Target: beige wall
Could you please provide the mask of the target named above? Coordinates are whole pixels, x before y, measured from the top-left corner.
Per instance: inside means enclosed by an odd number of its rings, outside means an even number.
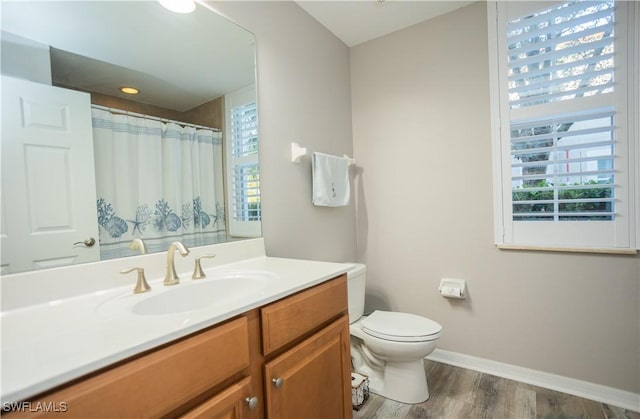
[[[442,323],[445,329],[440,348],[554,373],[639,393],[640,346],[639,297],[640,258],[636,257],[497,251],[493,245],[493,229],[486,22],[485,5],[477,4],[351,49],[351,80],[348,48],[292,2],[214,2],[213,7],[256,34],[261,138],[261,168],[264,198],[263,231],[269,255],[339,261],[356,259],[354,208],[314,208],[310,202],[310,160],[296,166],[289,161],[290,141],[297,141],[312,150],[338,154],[352,153],[351,126],[353,113],[353,148],[361,170],[353,184],[358,190],[358,259],[369,264],[368,307],[385,307],[422,314]],[[461,302],[446,301],[436,293],[440,277],[458,277],[468,280],[470,298]]]
[[[493,245],[492,180],[487,44],[486,5],[482,2],[350,49],[355,157],[363,168],[358,184],[358,257],[369,266],[367,309],[383,307],[425,315],[443,324],[444,330],[439,348],[584,380],[639,393],[640,349],[640,265],[638,257],[511,251],[498,251]],[[467,279],[470,299],[453,302],[438,296],[437,287],[442,276]]]
[[[245,28],[255,33],[257,50],[261,189],[263,196],[263,233],[268,255],[331,261],[355,261],[356,255],[355,212],[353,201],[349,207],[335,208],[314,207],[311,203],[310,157],[306,157],[299,165],[290,162],[290,143],[296,141],[310,150],[339,155],[352,153],[349,50],[345,45],[293,2],[215,2],[211,6]]]

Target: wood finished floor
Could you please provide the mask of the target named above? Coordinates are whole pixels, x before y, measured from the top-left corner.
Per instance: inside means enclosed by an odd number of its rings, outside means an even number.
[[[430,393],[429,401],[419,404],[404,404],[383,398],[373,394],[359,411],[353,411],[353,419],[370,419],[374,418],[387,419],[450,418],[488,419],[561,418],[573,418],[640,419],[640,414],[620,408],[562,393],[470,370],[431,361],[425,361]]]

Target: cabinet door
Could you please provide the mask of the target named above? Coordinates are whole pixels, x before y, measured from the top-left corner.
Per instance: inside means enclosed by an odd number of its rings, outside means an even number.
[[[289,418],[294,419],[335,419],[352,417],[350,374],[350,361],[348,316],[343,316],[332,324],[265,365],[265,380],[267,416],[271,419]]]
[[[251,417],[250,410],[257,410],[257,405],[260,401],[256,396],[251,394],[251,378],[247,377],[239,382],[230,386],[223,391],[196,408],[187,413],[183,418],[193,419],[198,418],[242,419],[247,419]]]

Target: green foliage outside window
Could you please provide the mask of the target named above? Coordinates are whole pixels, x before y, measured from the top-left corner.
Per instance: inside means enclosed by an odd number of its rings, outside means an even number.
[[[552,220],[551,216],[554,212],[554,205],[558,206],[557,210],[561,220],[574,220],[578,219],[603,220],[611,219],[611,215],[600,216],[596,215],[582,216],[562,216],[563,213],[600,212],[612,212],[613,203],[609,201],[579,202],[564,202],[560,203],[548,202],[537,203],[532,201],[574,200],[593,199],[604,199],[613,197],[613,185],[609,183],[600,183],[593,180],[583,183],[575,183],[571,185],[561,184],[557,191],[557,198],[554,197],[554,185],[545,180],[539,180],[521,188],[513,189],[512,195],[514,219],[523,220],[538,220],[547,219]],[[545,217],[529,216],[516,216],[520,213],[538,213],[542,214],[547,213]],[[578,186],[575,189],[569,186]],[[598,187],[595,185],[603,185]],[[582,186],[590,186],[585,188]]]

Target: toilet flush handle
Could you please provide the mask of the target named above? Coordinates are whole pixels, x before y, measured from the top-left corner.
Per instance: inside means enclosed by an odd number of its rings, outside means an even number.
[[[276,389],[280,389],[283,385],[284,383],[284,379],[280,377],[278,378],[273,378],[272,381]]]

